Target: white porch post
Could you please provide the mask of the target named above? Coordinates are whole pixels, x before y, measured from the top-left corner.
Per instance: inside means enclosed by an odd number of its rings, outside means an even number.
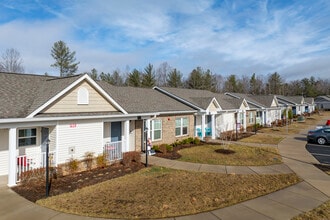
[[[128,153],[130,144],[129,141],[129,134],[130,136],[129,132],[130,128],[129,130],[129,120],[125,120],[127,121],[124,121],[124,133],[125,137],[124,135],[125,141],[125,147],[126,145],[125,150],[126,153],[127,151]]]
[[[212,114],[211,117],[212,121],[211,119],[212,123],[211,122],[212,135],[212,139],[215,139],[216,137],[216,125],[215,127],[216,122],[215,118],[215,114]]]
[[[203,114],[202,117],[201,127],[202,137],[201,136],[202,140],[203,140],[205,136],[205,114]]]
[[[244,110],[243,113],[243,128],[244,132],[246,132],[247,122],[246,117],[247,119],[246,114],[246,110]]]
[[[8,185],[9,187],[17,185],[16,184],[16,162],[17,164],[16,157],[16,137],[17,133],[16,128],[10,128],[9,131],[9,161],[8,180]]]
[[[263,124],[261,125],[265,126],[266,124],[266,111],[262,111],[262,122]]]

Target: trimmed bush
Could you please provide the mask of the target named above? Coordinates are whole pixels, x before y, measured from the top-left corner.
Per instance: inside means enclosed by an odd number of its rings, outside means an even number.
[[[136,151],[132,152],[127,152],[123,154],[123,158],[122,163],[124,166],[128,166],[133,162],[135,162],[140,163],[141,161],[141,154],[139,152],[135,152]]]
[[[173,152],[173,146],[171,145],[166,145],[166,150],[171,152],[172,150]]]

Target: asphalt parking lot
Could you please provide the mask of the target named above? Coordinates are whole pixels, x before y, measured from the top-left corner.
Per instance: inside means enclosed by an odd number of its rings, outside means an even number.
[[[308,152],[314,156],[321,164],[326,164],[330,165],[330,145],[321,145],[308,143],[307,145],[306,143],[306,148]]]

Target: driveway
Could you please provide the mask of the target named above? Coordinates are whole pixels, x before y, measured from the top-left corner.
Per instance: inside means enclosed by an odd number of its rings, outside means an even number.
[[[330,165],[330,145],[324,145],[310,144],[306,144],[306,150],[316,159],[322,164],[326,164]]]

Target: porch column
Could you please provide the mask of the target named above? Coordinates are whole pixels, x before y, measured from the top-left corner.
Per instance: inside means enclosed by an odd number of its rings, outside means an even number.
[[[243,131],[246,132],[247,122],[246,117],[247,119],[246,114],[246,110],[244,110],[243,113]]]
[[[201,139],[203,140],[205,136],[205,114],[202,115],[201,129],[202,135]]]
[[[9,131],[9,161],[8,180],[8,184],[7,184],[9,187],[17,185],[16,184],[16,166],[17,162],[16,155],[16,139],[17,133],[16,128],[10,128]]]
[[[128,152],[130,149],[130,145],[129,141],[130,137],[129,139],[130,136],[129,129],[130,131],[129,126],[129,120],[125,120],[127,121],[124,121],[124,131],[125,147],[125,152]]]
[[[264,111],[262,111],[262,126],[265,126],[266,124],[266,117],[265,116],[266,112]]]
[[[216,125],[216,121],[215,118],[216,120],[215,114],[212,114],[211,117],[211,122],[212,120],[211,124],[212,134],[212,139],[215,139],[216,137],[216,128],[215,123]]]

